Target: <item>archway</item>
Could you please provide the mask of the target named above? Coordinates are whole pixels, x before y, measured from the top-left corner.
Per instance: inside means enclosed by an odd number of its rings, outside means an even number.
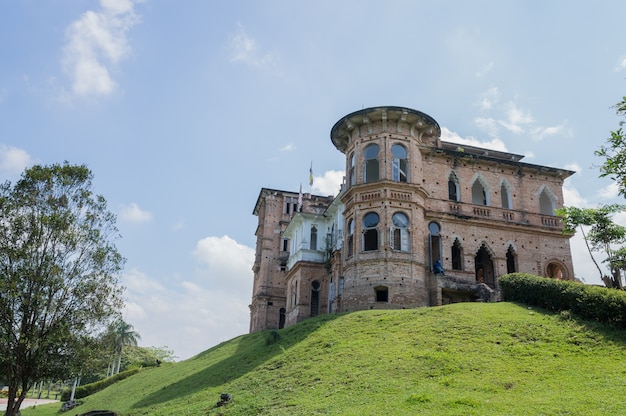
[[[493,264],[493,260],[491,255],[485,244],[482,244],[475,257],[475,271],[476,281],[479,283],[484,283],[491,287],[491,288],[495,288],[495,276]]]

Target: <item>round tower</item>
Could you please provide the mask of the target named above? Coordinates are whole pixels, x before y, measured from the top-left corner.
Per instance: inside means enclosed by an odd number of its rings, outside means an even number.
[[[343,286],[337,306],[340,311],[403,308],[426,306],[436,303],[436,283],[431,275],[431,250],[429,240],[429,225],[425,219],[425,200],[429,194],[423,182],[423,154],[439,146],[441,130],[437,122],[427,114],[409,108],[387,106],[363,109],[344,116],[331,128],[331,139],[336,148],[346,155],[346,189],[342,196],[344,210],[343,277]]]

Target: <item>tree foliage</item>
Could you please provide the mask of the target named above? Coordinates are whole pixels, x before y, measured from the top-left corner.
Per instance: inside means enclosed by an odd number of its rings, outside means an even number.
[[[611,132],[611,136],[607,141],[607,145],[602,147],[594,153],[598,156],[605,158],[604,162],[600,168],[600,177],[609,177],[617,184],[619,194],[626,197],[626,134],[622,128],[624,121],[620,121],[620,129]],[[618,115],[622,116],[626,116],[626,97],[623,97],[622,101],[617,103],[615,107]]]
[[[623,210],[624,206],[615,204],[603,206],[599,208],[588,208],[566,207],[557,210],[557,214],[565,224],[564,233],[575,233],[577,228],[581,231],[591,258],[599,272],[601,278],[607,287],[623,288],[623,283],[621,277],[621,270],[625,270],[624,257],[624,248],[614,249],[615,246],[626,243],[626,228],[613,222],[612,215]],[[594,252],[604,253],[607,257],[601,261],[606,262],[610,270],[610,275],[606,274],[594,256]],[[586,233],[583,226],[590,227]]]
[[[80,365],[90,355],[95,332],[109,321],[122,308],[122,289],[119,285],[119,277],[124,261],[114,244],[119,235],[115,226],[115,216],[107,210],[105,199],[91,192],[93,174],[85,165],[72,165],[65,163],[46,166],[34,166],[26,170],[15,184],[6,182],[0,186],[0,371],[9,388],[9,401],[6,414],[10,416],[17,413],[26,393],[35,381],[46,379],[61,379],[78,373]]]

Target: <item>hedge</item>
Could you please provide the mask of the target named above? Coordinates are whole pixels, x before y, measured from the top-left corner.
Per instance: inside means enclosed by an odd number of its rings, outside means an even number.
[[[75,393],[75,400],[86,397],[99,391],[118,381],[120,381],[139,372],[142,368],[133,368],[96,382],[77,387]],[[69,401],[71,394],[71,389],[66,389],[62,392],[61,401]]]
[[[504,300],[518,302],[558,312],[568,311],[582,318],[612,325],[618,328],[626,328],[626,292],[619,290],[587,285],[578,282],[558,280],[522,273],[512,273],[499,277],[499,283]]]

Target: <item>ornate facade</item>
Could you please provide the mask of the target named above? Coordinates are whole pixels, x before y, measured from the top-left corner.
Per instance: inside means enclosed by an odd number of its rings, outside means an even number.
[[[251,332],[290,325],[317,314],[368,309],[411,308],[474,300],[496,300],[498,296],[498,276],[515,271],[571,280],[574,275],[568,236],[562,235],[562,225],[553,212],[563,205],[562,185],[572,171],[525,163],[520,155],[440,141],[440,126],[432,117],[419,111],[398,107],[378,107],[357,111],[342,118],[331,129],[331,141],[346,157],[346,177],[338,195],[327,197],[262,188],[253,213],[259,217],[250,323]]]

